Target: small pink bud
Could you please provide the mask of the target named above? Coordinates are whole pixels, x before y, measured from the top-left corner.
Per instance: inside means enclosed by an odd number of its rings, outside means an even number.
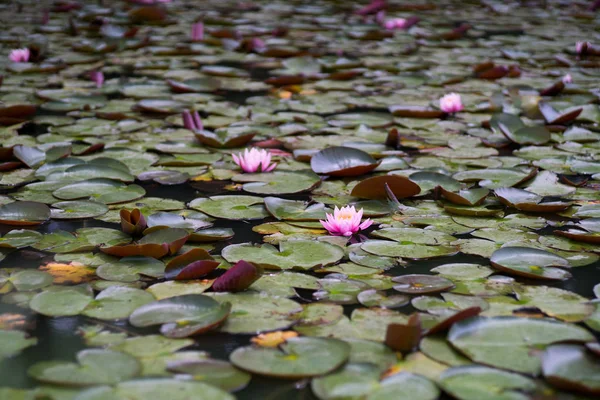
[[[566,74],[562,79],[562,82],[565,84],[569,84],[573,82],[572,78],[570,74]]]
[[[101,88],[103,84],[104,80],[104,76],[102,72],[100,71],[91,71],[89,74],[90,79],[94,82],[95,82],[97,88]]]
[[[28,62],[29,60],[30,54],[30,50],[27,48],[24,48],[20,49],[16,49],[11,51],[9,57],[10,60],[17,63],[24,62]]]
[[[185,128],[194,131],[203,130],[203,124],[201,119],[197,111],[191,112],[187,110],[183,110],[182,115],[183,123]]]
[[[204,38],[204,26],[203,22],[197,22],[192,25],[191,34],[191,40],[194,41],[202,41]]]

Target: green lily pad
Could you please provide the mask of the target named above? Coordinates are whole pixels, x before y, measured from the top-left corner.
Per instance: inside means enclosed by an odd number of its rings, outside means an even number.
[[[345,342],[335,339],[303,337],[296,337],[288,340],[277,348],[264,348],[253,346],[241,347],[235,350],[230,356],[230,360],[235,366],[256,374],[285,379],[297,379],[322,375],[334,370],[343,364],[350,357],[350,346]]]
[[[219,360],[206,359],[206,360],[191,362],[184,361],[180,362],[173,362],[168,364],[168,371],[186,375],[197,381],[205,381],[224,390],[231,392],[240,390],[247,386],[251,379],[251,375],[241,370],[236,368],[228,362]]]
[[[269,216],[263,205],[263,199],[259,197],[249,196],[215,196],[207,198],[198,198],[189,203],[189,207],[203,212],[213,217],[237,220],[247,219],[251,220],[256,219],[261,219]]]
[[[542,357],[542,363],[543,375],[550,384],[561,389],[572,391],[580,392],[591,395],[596,395],[600,394],[600,366],[596,355],[591,354],[585,347],[576,345],[562,344],[549,346]]]
[[[410,244],[404,244],[400,242],[396,242],[381,240],[370,240],[363,243],[361,249],[369,253],[376,255],[380,255],[390,257],[399,257],[413,259],[422,259],[446,256],[454,255],[459,251],[455,246],[445,245],[433,246],[409,243]]]
[[[154,297],[149,293],[140,289],[118,286],[111,286],[100,292],[93,301],[88,304],[82,314],[90,317],[105,320],[111,320],[128,318],[133,311],[146,304],[154,301]]]
[[[568,260],[546,251],[524,247],[503,247],[492,254],[490,261],[493,266],[503,272],[535,279],[562,280],[570,278],[571,274],[565,270],[553,267],[571,268]]]
[[[50,218],[51,212],[46,204],[29,201],[18,201],[6,204],[0,206],[0,224],[31,226],[38,225],[45,222]]]
[[[343,249],[337,246],[324,242],[304,240],[295,240],[280,243],[279,250],[274,246],[267,244],[256,246],[249,244],[238,244],[225,247],[222,251],[222,255],[228,262],[233,263],[243,260],[262,266],[267,269],[298,269],[305,270],[332,264],[340,260],[344,255]]]
[[[92,388],[80,393],[77,400],[145,400],[151,398],[157,400],[187,400],[191,398],[202,400],[235,400],[235,397],[224,391],[210,384],[201,382],[176,379],[160,378],[133,380],[119,383],[114,388],[105,386],[101,386],[96,388]]]
[[[525,400],[531,398],[525,393],[535,391],[537,386],[533,380],[518,374],[481,366],[461,366],[446,370],[440,377],[440,384],[444,391],[453,397],[462,400]]]
[[[39,381],[49,383],[73,386],[87,386],[109,384],[114,384],[136,376],[140,370],[140,365],[136,358],[126,354],[110,350],[92,349],[80,351],[77,355],[77,359],[78,363],[74,363],[62,361],[45,361],[34,364],[28,371],[29,375]]]
[[[592,341],[593,337],[588,331],[580,327],[547,319],[535,319],[511,317],[497,317],[493,318],[479,317],[475,317],[460,321],[454,324],[448,334],[448,339],[452,345],[475,362],[482,362],[488,365],[522,373],[537,374],[541,371],[541,362],[539,356],[532,352],[535,348],[542,348],[553,343],[565,341],[584,342]]]
[[[37,339],[27,337],[26,333],[21,331],[6,330],[2,329],[0,331],[0,360],[4,360],[2,359],[13,356],[19,353],[24,349],[28,347],[33,346],[37,344]]]
[[[51,204],[51,218],[57,220],[81,219],[98,217],[107,213],[109,209],[105,204],[93,201],[64,201]]]
[[[43,315],[52,316],[70,316],[79,314],[84,310],[93,299],[91,295],[85,294],[78,290],[66,288],[62,290],[44,291],[34,296],[31,300],[29,307],[33,310]]]
[[[136,327],[142,327],[161,324],[161,333],[167,337],[178,338],[196,335],[216,328],[223,323],[231,311],[231,304],[226,302],[220,303],[205,295],[183,295],[155,301],[137,308],[129,317],[129,322]]]
[[[206,293],[216,300],[222,303],[231,303],[231,313],[225,322],[219,331],[236,334],[242,333],[247,334],[254,334],[267,331],[285,329],[296,323],[302,309],[301,305],[289,299],[257,293],[245,292],[240,293]]]

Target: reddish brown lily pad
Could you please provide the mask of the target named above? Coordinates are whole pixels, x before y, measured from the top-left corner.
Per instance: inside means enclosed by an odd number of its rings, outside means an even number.
[[[104,253],[118,257],[139,256],[146,256],[159,259],[169,254],[172,255],[176,254],[189,238],[189,234],[187,230],[178,228],[169,228],[156,231],[149,234],[136,243],[122,246],[102,247],[99,249]]]
[[[368,178],[363,180],[354,187],[351,193],[352,196],[369,199],[386,199],[388,196],[386,190],[386,184],[397,199],[415,196],[421,192],[419,185],[405,177],[398,175],[385,175],[383,176],[377,176]]]
[[[228,270],[223,275],[216,279],[212,286],[212,289],[217,292],[235,292],[242,291],[251,286],[254,282],[260,278],[263,272],[263,268],[252,263],[241,260]]]
[[[201,278],[209,273],[219,266],[219,262],[214,260],[212,256],[205,250],[200,248],[196,248],[174,258],[166,265],[165,272],[165,279],[182,280],[189,280]]]

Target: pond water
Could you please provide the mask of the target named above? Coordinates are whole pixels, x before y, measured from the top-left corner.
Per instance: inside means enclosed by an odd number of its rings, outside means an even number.
[[[600,45],[598,3],[461,1],[205,1],[25,2],[0,4],[0,111],[0,400],[282,399],[345,399],[586,400],[600,396],[600,314],[594,300],[600,297]],[[262,167],[249,167],[253,160],[235,161],[249,148],[261,149]],[[364,215],[335,218],[334,207],[353,206]],[[320,222],[330,214],[335,220],[327,229]],[[281,330],[297,337],[276,340]],[[353,235],[335,235],[338,228]]]

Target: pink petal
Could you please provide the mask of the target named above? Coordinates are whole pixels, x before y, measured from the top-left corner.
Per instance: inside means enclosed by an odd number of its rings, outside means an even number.
[[[363,223],[359,225],[359,229],[362,230],[363,230],[369,227],[373,224],[373,221],[369,219],[368,219],[363,222]]]
[[[203,130],[203,123],[198,113],[198,111],[194,111],[191,115],[193,122],[195,131],[196,130]]]
[[[182,113],[182,117],[184,126],[185,128],[193,131],[194,126],[191,114],[190,113],[188,110],[184,110]]]

